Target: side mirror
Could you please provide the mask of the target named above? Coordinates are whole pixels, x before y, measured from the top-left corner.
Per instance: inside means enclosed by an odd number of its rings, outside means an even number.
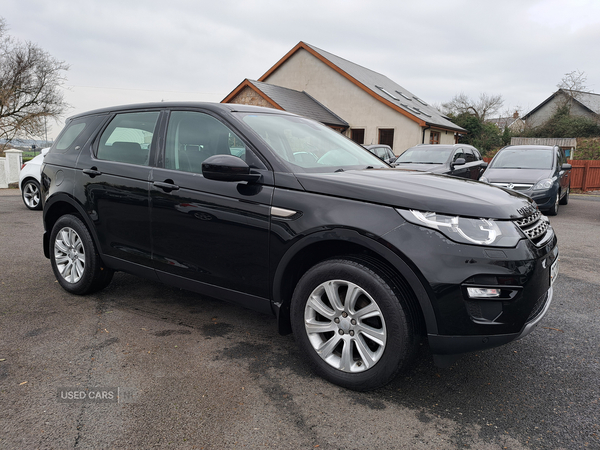
[[[453,162],[453,166],[457,166],[464,165],[466,162],[467,161],[463,158],[458,158]]]
[[[228,155],[213,155],[205,160],[202,164],[202,173],[205,178],[218,181],[224,181],[237,182],[242,181],[255,182],[259,180],[262,175],[257,173],[251,173],[251,169],[246,162],[236,156]]]
[[[572,169],[572,165],[567,163],[564,163],[563,165],[562,163],[561,170],[570,170]]]
[[[481,168],[484,169],[488,167],[488,163],[484,161],[482,161],[480,165]]]

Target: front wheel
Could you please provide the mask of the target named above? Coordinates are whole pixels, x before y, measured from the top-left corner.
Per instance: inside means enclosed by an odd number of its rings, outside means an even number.
[[[66,215],[59,218],[53,227],[50,238],[50,257],[52,267],[58,282],[68,292],[80,295],[91,293],[106,287],[112,279],[113,271],[103,266],[89,231],[80,219],[73,215]]]
[[[556,198],[553,205],[548,211],[548,215],[553,216],[557,215],[559,207],[560,197],[560,192],[557,192],[556,197]]]
[[[560,201],[560,205],[567,205],[569,201],[570,187],[571,186],[568,186],[565,194],[561,200]]]
[[[404,299],[392,289],[392,284],[365,262],[348,259],[332,259],[323,262],[313,267],[301,278],[293,294],[291,311],[292,327],[295,338],[312,367],[322,377],[336,384],[354,390],[365,391],[380,387],[391,381],[408,362],[413,352],[415,341],[413,326],[410,322]]]

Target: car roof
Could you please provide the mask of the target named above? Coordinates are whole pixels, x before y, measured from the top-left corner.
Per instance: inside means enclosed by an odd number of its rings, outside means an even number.
[[[498,151],[500,151],[512,149],[510,150],[551,150],[559,148],[557,146],[539,145],[531,145],[527,144],[525,145],[511,145],[504,147]]]
[[[97,109],[77,114],[68,119],[72,119],[89,115],[106,114],[115,112],[134,111],[140,111],[152,109],[197,108],[218,112],[244,112],[267,113],[282,115],[294,115],[294,114],[271,108],[250,105],[214,103],[208,102],[152,102],[148,103],[144,103],[121,105]]]

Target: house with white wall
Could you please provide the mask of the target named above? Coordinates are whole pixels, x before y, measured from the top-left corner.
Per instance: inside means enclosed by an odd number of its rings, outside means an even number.
[[[356,142],[362,144],[388,144],[397,155],[415,145],[423,143],[442,144],[455,144],[459,134],[467,132],[452,122],[435,108],[386,76],[301,41],[256,81],[245,79],[222,102],[260,105],[285,110],[318,120],[343,133]]]
[[[556,112],[559,107],[565,105],[569,106],[571,116],[575,116],[586,117],[595,120],[600,120],[600,94],[578,91],[568,91],[560,88],[549,97],[522,117],[528,128],[535,128],[540,126],[547,122]]]

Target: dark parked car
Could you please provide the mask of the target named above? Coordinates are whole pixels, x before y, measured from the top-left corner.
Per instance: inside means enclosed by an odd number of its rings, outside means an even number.
[[[567,205],[569,198],[571,165],[567,161],[563,151],[558,146],[528,145],[516,145],[503,148],[496,154],[480,180],[497,186],[515,190],[532,198],[540,210],[545,211],[550,215],[556,215],[560,204]]]
[[[554,231],[529,197],[486,184],[423,172],[395,170],[344,136],[316,122],[274,109],[228,104],[158,103],[101,109],[71,117],[45,159],[42,174],[44,235],[43,249],[62,288],[80,296],[108,286],[114,271],[124,271],[240,304],[276,316],[281,333],[293,332],[300,348],[315,371],[332,382],[356,390],[374,389],[388,382],[409,363],[420,338],[427,339],[437,365],[451,364],[458,354],[501,345],[529,334],[549,309],[557,272],[558,248]]]
[[[483,160],[479,152],[475,147],[464,144],[445,145],[433,144],[422,144],[408,149],[397,158],[394,163],[394,167],[405,168],[416,170],[449,175],[478,180],[487,165]]]
[[[381,144],[374,145],[364,145],[365,148],[387,163],[391,164],[398,158],[393,152],[390,146]]]

